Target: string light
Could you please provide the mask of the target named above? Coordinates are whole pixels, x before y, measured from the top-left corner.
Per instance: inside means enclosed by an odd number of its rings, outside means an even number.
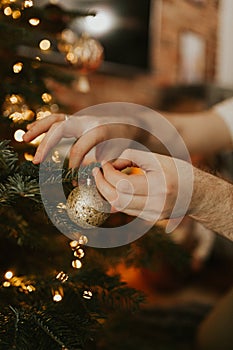
[[[88,243],[88,239],[85,235],[81,235],[78,242],[80,243],[78,244],[85,245]]]
[[[32,285],[27,285],[26,288],[29,293],[30,291],[30,293],[35,291],[37,289]]]
[[[59,153],[57,150],[55,150],[51,158],[52,158],[53,162],[57,164],[60,163],[61,163],[61,161]]]
[[[38,26],[40,22],[40,19],[38,18],[30,18],[28,21],[30,25],[34,26]]]
[[[8,271],[6,272],[4,277],[7,279],[11,279],[13,276],[13,272],[12,271]]]
[[[32,0],[25,0],[24,3],[24,8],[29,8],[33,6],[34,5]]]
[[[22,62],[18,62],[14,64],[13,67],[13,72],[16,73],[16,74],[21,72],[23,68],[23,63]]]
[[[7,288],[11,286],[11,283],[9,281],[5,281],[4,283],[3,281],[3,287],[6,287]]]
[[[41,50],[45,51],[49,50],[51,46],[51,42],[47,39],[44,39],[40,41],[39,46]]]
[[[14,139],[18,142],[23,142],[23,136],[25,133],[25,131],[21,129],[19,129],[15,131],[14,135]]]
[[[78,259],[74,260],[72,262],[72,267],[76,269],[80,269],[82,266],[82,262]]]
[[[64,283],[68,280],[69,276],[65,273],[62,271],[58,273],[56,277],[56,280],[57,278],[60,282]]]
[[[35,158],[34,157],[32,154],[25,152],[24,155],[25,160],[30,161],[31,161]]]
[[[13,94],[9,96],[7,96],[7,97],[12,104],[22,103],[23,101],[22,97],[19,95]]]
[[[48,93],[47,94],[46,92],[42,94],[41,97],[43,101],[43,102],[48,103],[52,101],[52,95]]]
[[[74,251],[74,256],[80,259],[82,259],[83,258],[85,254],[83,249],[81,248],[78,249]]]
[[[11,16],[12,15],[12,11],[11,6],[10,8],[9,6],[5,8],[4,11],[3,11],[6,16]]]
[[[69,243],[71,248],[74,250],[75,249],[79,247],[80,247],[79,244],[79,242],[75,240],[74,240]]]
[[[88,291],[84,291],[83,294],[83,298],[86,299],[90,300],[91,299],[93,295],[91,291],[89,289]]]
[[[18,10],[16,10],[12,12],[12,18],[15,19],[19,19],[21,16],[21,12]]]
[[[53,297],[53,300],[56,302],[60,302],[61,301],[63,297],[62,296],[59,292],[60,291],[55,291],[55,293]]]

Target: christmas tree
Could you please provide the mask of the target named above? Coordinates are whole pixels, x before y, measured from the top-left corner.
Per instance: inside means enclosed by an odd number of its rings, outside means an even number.
[[[117,267],[123,262],[124,266],[136,268],[140,267],[152,269],[165,261],[183,276],[187,272],[189,264],[189,255],[163,234],[162,228],[153,227],[148,235],[125,247],[110,249],[96,249],[86,246],[86,238],[83,234],[76,240],[69,239],[58,231],[52,222],[70,226],[74,231],[78,228],[71,222],[63,206],[52,208],[49,217],[43,206],[39,183],[39,168],[31,162],[37,144],[26,144],[22,142],[22,136],[28,123],[56,112],[66,113],[65,107],[58,104],[46,83],[47,77],[69,85],[74,79],[72,68],[82,77],[98,67],[103,57],[102,47],[98,43],[85,36],[78,37],[68,29],[69,23],[73,18],[96,15],[94,13],[70,12],[54,5],[49,5],[45,8],[35,7],[32,0],[1,0],[0,35],[1,78],[0,101],[1,105],[0,178],[0,267],[1,271],[0,290],[0,349],[34,349],[106,349],[134,349],[138,341],[130,342],[130,325],[141,328],[143,337],[146,332],[141,325],[144,321],[146,326],[159,329],[152,341],[159,337],[158,332],[170,334],[165,345],[167,349],[174,349],[173,344],[179,337],[181,332],[186,332],[186,340],[193,336],[195,328],[207,309],[198,312],[188,309],[182,315],[177,309],[172,310],[172,318],[159,310],[153,314],[154,323],[150,325],[151,314],[143,315],[142,322],[132,313],[136,311],[144,300],[144,294],[124,283]],[[73,182],[78,175],[59,163],[59,155],[55,155],[54,161],[45,165],[52,175],[44,181],[51,187],[61,180],[67,197],[73,188]],[[131,218],[115,215],[110,216],[108,224],[117,226]],[[79,170],[82,179],[91,178],[91,166]],[[82,47],[88,48],[88,59],[83,59]],[[184,322],[173,327],[181,314]],[[154,349],[154,344],[146,345],[145,349]],[[193,322],[186,323],[191,314]],[[122,336],[113,336],[117,331]]]
[[[65,29],[68,23],[74,17],[88,15],[77,11],[70,13],[56,6],[50,5],[43,9],[33,6],[33,1],[1,1],[0,24],[2,34],[0,39],[1,73],[1,128],[0,159],[1,236],[0,339],[0,348],[5,349],[75,349],[92,348],[94,335],[101,326],[107,314],[115,307],[136,308],[142,300],[142,295],[121,282],[119,276],[107,276],[107,265],[96,262],[100,260],[94,257],[94,251],[89,255],[83,245],[86,241],[81,237],[79,241],[72,241],[60,234],[49,221],[42,205],[38,180],[39,170],[29,161],[35,150],[35,145],[27,145],[19,142],[27,124],[37,118],[41,118],[51,113],[59,111],[59,107],[46,85],[46,78],[50,77],[69,84],[73,78],[63,70],[68,61],[65,55],[75,58],[75,54],[71,55],[71,49],[77,46],[77,42],[72,46],[60,36]],[[81,70],[90,65],[90,61],[77,63]],[[66,184],[71,182],[71,178],[66,175]]]

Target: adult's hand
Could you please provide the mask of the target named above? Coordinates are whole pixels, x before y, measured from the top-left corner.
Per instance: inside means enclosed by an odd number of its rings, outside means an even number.
[[[115,159],[126,147],[126,142],[129,147],[130,142],[135,139],[137,133],[136,128],[111,117],[79,116],[70,116],[68,118],[63,114],[53,114],[43,119],[38,120],[28,125],[28,130],[24,136],[24,141],[29,142],[45,132],[45,135],[37,149],[33,162],[35,165],[43,161],[50,150],[63,138],[76,138],[77,140],[71,148],[69,158],[69,167],[74,168],[78,167],[87,153],[94,147],[97,146],[97,160],[106,159]],[[117,138],[125,139],[125,142],[113,142]],[[111,144],[102,142],[112,139]]]
[[[116,161],[111,164],[110,162],[103,163],[103,173],[97,168],[93,169],[93,173],[98,188],[101,193],[111,204],[115,210],[123,212],[129,215],[135,216],[151,222],[172,217],[178,217],[186,215],[188,209],[187,202],[187,198],[191,199],[192,189],[192,165],[182,160],[177,159],[153,153],[130,149],[126,149]],[[127,167],[136,167],[142,170],[138,173],[133,173],[128,175],[121,170]],[[180,194],[178,202],[176,203],[178,196],[178,191]]]

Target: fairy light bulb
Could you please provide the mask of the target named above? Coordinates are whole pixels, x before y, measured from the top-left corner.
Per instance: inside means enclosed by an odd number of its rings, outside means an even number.
[[[24,3],[24,8],[29,8],[33,6],[34,5],[32,0],[25,0]]]
[[[43,102],[48,103],[52,101],[52,95],[48,93],[47,94],[46,92],[42,94],[41,97],[43,101]]]
[[[83,249],[81,248],[77,249],[74,251],[74,256],[80,259],[82,259],[83,258],[85,254]]]
[[[23,68],[23,63],[22,62],[18,62],[14,64],[13,67],[13,72],[17,74],[21,72]]]
[[[14,135],[14,139],[18,142],[23,142],[23,136],[25,133],[25,131],[21,129],[19,129],[15,131]]]
[[[4,15],[9,16],[13,15],[12,14],[12,11],[11,6],[10,8],[9,6],[5,8],[4,11]]]
[[[50,49],[51,45],[51,43],[48,39],[44,39],[40,41],[39,46],[42,51],[46,51]]]
[[[72,263],[72,267],[76,269],[80,269],[82,266],[82,262],[80,260],[76,259],[77,260],[73,260]]]
[[[38,18],[30,18],[28,21],[31,26],[38,26],[40,23],[40,19]]]
[[[9,281],[5,281],[4,283],[3,281],[3,287],[7,288],[11,286],[11,283]]]
[[[31,161],[35,158],[34,157],[32,154],[25,152],[24,155],[25,160],[30,161]]]
[[[57,278],[60,282],[64,283],[68,280],[69,276],[64,272],[62,271],[58,273],[56,277],[56,280]]]
[[[59,292],[60,291],[56,291],[54,292],[53,301],[58,302],[60,302],[61,301],[63,297],[62,296]]]
[[[9,101],[13,104],[21,103],[22,102],[22,98],[18,95],[13,94],[9,97]]]
[[[83,294],[83,298],[86,299],[90,300],[91,299],[93,295],[91,291],[89,289],[88,291],[84,291]]]
[[[4,277],[7,279],[11,279],[13,276],[13,272],[12,271],[8,271],[6,272]]]
[[[15,19],[15,20],[20,18],[21,16],[21,12],[18,10],[16,10],[12,12],[12,18]]]
[[[78,241],[80,243],[78,244],[85,245],[88,243],[88,239],[85,235],[81,235]]]
[[[79,242],[76,240],[74,240],[69,243],[72,250],[73,250],[79,247]]]

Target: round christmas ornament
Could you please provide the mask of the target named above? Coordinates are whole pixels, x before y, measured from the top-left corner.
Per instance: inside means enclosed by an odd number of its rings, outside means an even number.
[[[105,222],[109,216],[111,207],[109,203],[104,199],[97,189],[94,183],[88,178],[86,183],[82,183],[72,190],[68,197],[66,205],[67,213],[71,220],[83,228],[88,229],[95,227],[101,226]]]
[[[95,39],[90,37],[86,34],[82,34],[72,45],[70,45],[69,49],[66,55],[66,60],[74,66],[75,66],[79,73],[84,75],[88,74],[93,71],[94,71],[99,67],[103,60],[103,53],[104,51],[102,45]]]

